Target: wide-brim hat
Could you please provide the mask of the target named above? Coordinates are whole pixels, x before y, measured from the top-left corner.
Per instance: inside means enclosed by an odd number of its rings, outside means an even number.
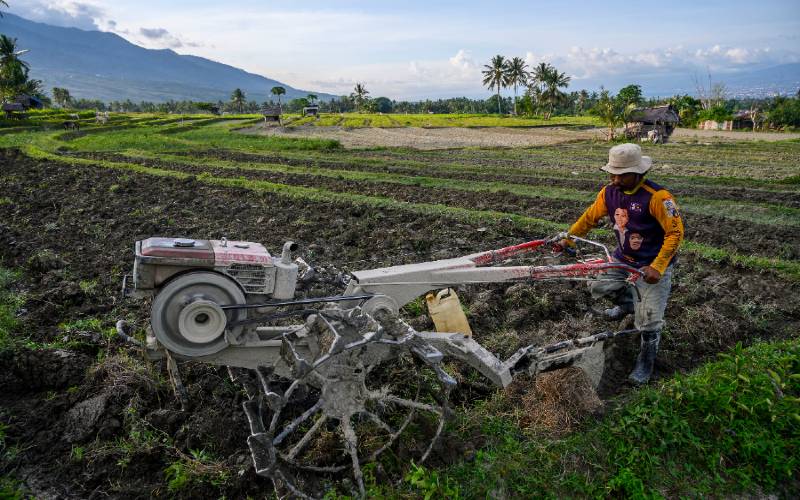
[[[627,173],[632,173],[645,174],[652,166],[652,161],[651,157],[642,155],[642,151],[640,145],[629,143],[613,146],[609,151],[609,156],[608,163],[600,169],[615,175],[619,175]]]

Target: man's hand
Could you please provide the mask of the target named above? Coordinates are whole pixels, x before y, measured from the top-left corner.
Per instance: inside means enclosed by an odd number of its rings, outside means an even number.
[[[643,274],[644,281],[649,284],[654,284],[659,282],[662,276],[660,272],[650,266],[645,266],[639,269]]]
[[[571,255],[574,255],[576,251],[576,245],[575,241],[568,237],[562,239],[553,245],[553,251],[558,252],[564,251]]]

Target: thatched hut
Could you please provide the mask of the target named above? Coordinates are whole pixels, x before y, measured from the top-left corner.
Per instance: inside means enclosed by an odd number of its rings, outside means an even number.
[[[679,115],[671,105],[664,105],[650,108],[638,108],[632,111],[625,125],[625,131],[626,137],[630,139],[647,140],[651,140],[654,142],[666,142],[669,137],[679,122]]]
[[[2,110],[5,114],[6,118],[25,118],[25,112],[30,109],[43,109],[43,104],[41,100],[33,96],[25,95],[20,95],[13,98],[11,101],[2,103]]]
[[[264,106],[260,111],[260,112],[264,118],[265,123],[270,122],[277,122],[279,125],[281,122],[281,117],[282,111],[279,106]]]

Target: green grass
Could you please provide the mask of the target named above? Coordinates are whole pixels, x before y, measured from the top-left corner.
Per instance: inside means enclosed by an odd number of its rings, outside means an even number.
[[[741,494],[795,496],[800,493],[796,475],[800,462],[800,340],[795,339],[774,343],[758,343],[744,350],[740,345],[688,375],[678,375],[659,384],[629,393],[626,401],[599,422],[584,422],[584,428],[561,440],[521,429],[509,418],[478,412],[460,415],[459,428],[465,439],[479,431],[489,439],[470,462],[460,462],[439,471],[412,469],[402,486],[372,484],[373,494],[391,496],[422,496],[431,492],[435,498],[449,492],[449,497],[479,498],[498,497],[525,498],[552,498],[575,497],[671,498],[724,497]]]
[[[19,272],[0,267],[0,350],[9,347],[13,342],[13,335],[19,325],[19,320],[16,315],[18,310],[24,301],[24,296],[12,290],[12,286],[19,277]]]

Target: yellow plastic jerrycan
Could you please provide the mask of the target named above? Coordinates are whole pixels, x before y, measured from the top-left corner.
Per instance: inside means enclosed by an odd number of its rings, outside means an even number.
[[[451,287],[440,291],[434,295],[434,293],[427,293],[426,298],[429,313],[438,332],[462,333],[468,336],[472,336],[472,332],[456,292]]]

